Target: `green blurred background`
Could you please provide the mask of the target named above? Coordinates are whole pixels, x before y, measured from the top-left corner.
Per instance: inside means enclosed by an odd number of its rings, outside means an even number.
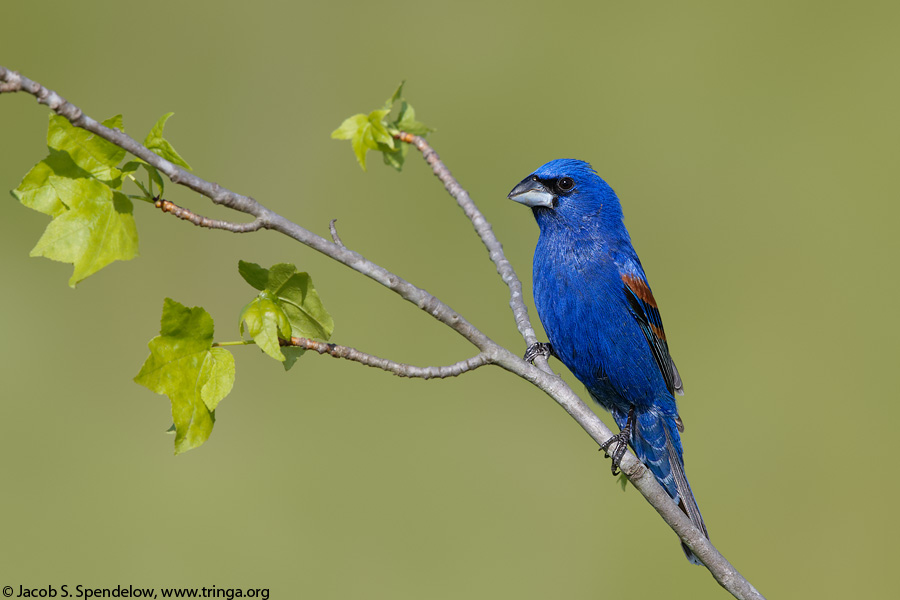
[[[686,467],[715,544],[763,592],[773,598],[883,596],[895,593],[898,479],[892,460],[897,441],[897,224],[896,168],[900,127],[898,4],[889,2],[631,3],[615,2],[289,3],[92,2],[84,7],[55,1],[4,5],[0,61],[62,94],[99,120],[123,112],[127,130],[140,140],[163,112],[175,111],[166,134],[201,176],[245,193],[323,235],[334,217],[347,245],[436,294],[493,337],[518,352],[525,350],[507,308],[507,293],[460,211],[414,154],[402,175],[374,162],[362,173],[346,144],[328,136],[347,115],[376,108],[402,79],[420,118],[439,130],[429,139],[490,220],[529,291],[536,230],[530,211],[504,198],[514,184],[549,158],[588,159],[623,198],[626,220],[654,288],[688,395],[679,401],[686,424]],[[2,403],[0,407],[0,585],[269,587],[272,598],[720,598],[725,595],[704,569],[688,566],[674,536],[632,488],[623,494],[593,442],[546,395],[500,370],[487,368],[453,381],[410,381],[327,357],[307,356],[288,374],[254,348],[237,349],[237,381],[207,446],[173,459],[168,400],[133,384],[166,297],[207,308],[218,322],[218,340],[236,339],[238,311],[254,292],[237,276],[237,261],[292,262],[311,273],[336,322],[334,341],[415,364],[446,364],[474,354],[464,341],[385,289],[276,234],[235,235],[206,231],[138,206],[141,256],[67,288],[71,266],[27,257],[48,220],[7,197],[0,205]],[[20,94],[0,97],[0,187],[10,190],[44,153],[48,109]],[[180,189],[168,198],[213,216],[224,214]]]

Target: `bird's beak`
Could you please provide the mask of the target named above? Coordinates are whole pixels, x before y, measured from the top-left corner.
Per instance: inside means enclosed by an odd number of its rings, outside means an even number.
[[[539,207],[537,206],[552,208],[557,198],[539,181],[533,180],[532,175],[520,182],[509,194],[507,198],[531,207]]]

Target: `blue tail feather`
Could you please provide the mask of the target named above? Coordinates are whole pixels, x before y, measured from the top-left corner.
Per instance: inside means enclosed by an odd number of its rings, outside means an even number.
[[[631,445],[636,455],[650,470],[660,484],[691,520],[698,529],[708,538],[708,532],[684,472],[683,454],[678,426],[677,415],[665,415],[652,411],[636,413],[631,438]],[[614,417],[620,429],[625,427],[628,413],[622,414],[615,410]],[[685,553],[689,561],[695,564],[700,564],[699,559],[682,543]]]

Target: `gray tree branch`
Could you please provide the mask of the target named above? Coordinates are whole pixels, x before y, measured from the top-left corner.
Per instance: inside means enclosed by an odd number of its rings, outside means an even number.
[[[429,379],[454,377],[491,363],[486,354],[480,353],[468,359],[449,365],[420,367],[375,356],[350,347],[301,337],[291,337],[290,340],[280,340],[281,345],[297,347],[360,363],[364,365],[384,370],[400,377]]]
[[[496,237],[491,226],[466,191],[453,176],[434,149],[421,137],[400,131],[394,138],[410,144],[419,150],[447,191],[457,202],[472,223],[475,230],[488,250],[490,258],[494,263],[498,273],[510,291],[510,304],[517,327],[525,342],[526,347],[530,347],[538,341],[529,317],[523,296],[522,284],[511,264],[505,256],[502,245]],[[538,367],[552,373],[545,357],[541,356],[535,361]]]
[[[545,360],[540,368],[527,363],[518,355],[497,344],[439,299],[344,246],[333,231],[334,242],[324,239],[263,206],[251,197],[238,194],[219,185],[202,179],[160,157],[121,131],[103,126],[56,93],[17,73],[0,66],[0,93],[25,91],[77,126],[94,133],[156,167],[173,182],[187,187],[208,198],[215,203],[252,216],[261,228],[275,230],[320,252],[381,284],[417,306],[464,337],[479,349],[485,363],[495,364],[529,381],[559,403],[599,445],[606,442],[613,434],[606,426],[561,378],[550,372]],[[621,468],[635,487],[708,568],[716,580],[735,597],[743,600],[764,598],[692,524],[656,481],[649,471],[630,451],[622,459]],[[519,330],[528,346],[537,341],[524,304],[521,285],[490,227],[467,193],[452,176],[431,147],[420,138],[401,132],[396,138],[416,146],[472,222],[510,291],[510,304]]]
[[[162,210],[162,212],[171,214],[181,219],[192,223],[197,226],[212,229],[221,229],[235,233],[245,233],[259,230],[263,227],[263,223],[259,218],[247,223],[238,223],[208,218],[197,214],[185,208],[179,206],[167,200],[157,199],[153,204],[158,208]]]

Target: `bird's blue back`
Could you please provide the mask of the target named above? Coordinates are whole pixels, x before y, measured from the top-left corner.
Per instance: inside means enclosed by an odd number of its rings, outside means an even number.
[[[532,207],[541,232],[534,256],[534,295],[538,313],[555,355],[574,373],[595,400],[612,413],[621,430],[625,428],[630,409],[635,409],[635,423],[630,442],[638,457],[648,466],[665,489],[702,531],[706,531],[684,474],[680,431],[682,427],[673,393],[681,393],[682,383],[670,355],[660,316],[647,279],[625,227],[620,203],[614,191],[583,160],[557,159],[542,166],[520,183],[553,193],[553,205]],[[559,184],[566,177],[573,188],[565,191]],[[698,562],[691,552],[685,549],[691,562]]]

